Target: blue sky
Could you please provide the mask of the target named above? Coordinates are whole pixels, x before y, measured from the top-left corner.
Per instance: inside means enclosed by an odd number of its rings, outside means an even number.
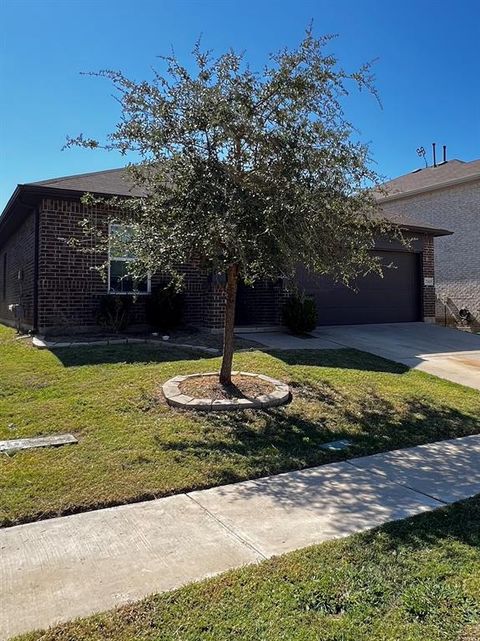
[[[122,158],[105,152],[75,149],[60,151],[67,135],[83,134],[102,138],[117,123],[118,109],[108,81],[79,75],[83,72],[115,67],[137,80],[151,78],[151,67],[157,64],[156,55],[170,52],[172,45],[180,59],[187,64],[192,46],[201,33],[204,45],[219,53],[231,46],[244,51],[252,67],[261,67],[269,52],[298,43],[312,18],[316,34],[339,33],[330,48],[348,68],[378,57],[376,68],[377,84],[383,104],[382,111],[372,97],[366,94],[352,95],[348,102],[348,115],[371,147],[379,173],[392,178],[422,165],[414,150],[422,144],[430,154],[430,143],[447,144],[449,157],[470,160],[480,157],[480,2],[476,0],[345,0],[293,0],[287,1],[235,0],[0,0],[0,211],[18,183],[121,166]]]

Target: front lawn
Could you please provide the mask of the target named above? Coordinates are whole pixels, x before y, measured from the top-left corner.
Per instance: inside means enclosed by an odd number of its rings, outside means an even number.
[[[324,463],[343,458],[480,432],[480,394],[476,391],[414,371],[366,353],[350,350],[332,350],[285,352],[246,352],[235,355],[235,368],[264,373],[291,383],[294,395],[292,404],[276,409],[229,414],[181,412],[169,408],[158,396],[159,385],[174,375],[214,370],[220,361],[189,350],[148,344],[69,348],[52,352],[33,349],[27,340],[15,341],[13,331],[0,326],[0,439],[70,432],[79,437],[79,445],[26,451],[0,457],[0,523],[4,525],[207,487]],[[355,442],[349,453],[330,453],[319,449],[319,443],[347,437]]]
[[[468,501],[340,540],[333,541],[282,556],[168,593],[150,597],[138,603],[56,627],[44,633],[33,633],[21,637],[22,641],[191,641],[388,641],[479,641],[480,631],[480,496]]]

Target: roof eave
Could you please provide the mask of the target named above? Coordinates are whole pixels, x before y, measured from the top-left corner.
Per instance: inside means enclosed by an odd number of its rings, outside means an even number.
[[[68,190],[28,184],[18,184],[0,216],[0,239],[3,232],[10,227],[9,231],[6,232],[8,237],[14,228],[16,228],[16,219],[15,213],[20,213],[28,211],[37,204],[38,199],[43,196],[47,197],[52,195],[60,197],[80,198],[86,191]],[[20,214],[19,221],[24,218]],[[27,199],[26,203],[23,198]]]
[[[425,227],[420,225],[413,225],[397,223],[398,227],[405,230],[410,231],[417,233],[420,233],[437,237],[452,235],[455,233],[453,231],[440,228]]]
[[[22,203],[20,197],[27,194],[38,197],[45,196],[51,196],[73,198],[77,198],[86,193],[93,193],[98,196],[112,196],[112,194],[97,192],[89,192],[82,190],[71,190],[54,187],[28,184],[19,184],[16,188],[6,205],[0,217],[0,235],[10,222],[15,205],[20,202],[21,205],[29,207],[34,205],[27,203]],[[399,223],[395,223],[399,228],[416,233],[428,234],[434,237],[452,235],[453,232],[445,229],[424,227],[420,225],[412,225]],[[122,195],[120,197],[128,198],[130,196]]]
[[[0,217],[0,244],[6,241],[19,225],[23,223],[28,216],[35,208],[37,204],[36,199],[30,199],[24,200],[24,197],[28,197],[29,191],[25,185],[18,184],[6,205]]]
[[[31,184],[19,185],[26,188],[30,192],[39,195],[47,196],[52,196],[52,195],[60,197],[80,198],[87,193],[100,197],[113,197],[120,198],[139,197],[134,195],[122,194],[113,194],[110,192],[104,192],[85,189],[71,189]]]
[[[0,216],[0,226],[5,216],[14,204],[22,189],[23,185],[18,184],[15,189],[4,208],[1,215]]]

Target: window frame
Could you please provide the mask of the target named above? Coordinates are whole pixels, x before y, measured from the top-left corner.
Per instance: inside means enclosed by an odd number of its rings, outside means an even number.
[[[147,273],[147,291],[133,290],[127,291],[115,291],[111,286],[111,261],[120,262],[132,262],[136,259],[133,257],[128,257],[112,256],[111,249],[112,230],[116,227],[123,228],[127,228],[130,226],[109,222],[108,231],[109,242],[108,251],[108,259],[107,292],[109,295],[144,296],[151,294],[151,274]]]

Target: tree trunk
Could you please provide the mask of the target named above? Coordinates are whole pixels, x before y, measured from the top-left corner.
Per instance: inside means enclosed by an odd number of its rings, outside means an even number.
[[[234,332],[235,314],[237,287],[239,270],[238,265],[230,265],[227,271],[226,296],[225,318],[224,325],[223,354],[220,376],[220,383],[223,385],[230,385],[232,382],[231,377],[234,347]]]

